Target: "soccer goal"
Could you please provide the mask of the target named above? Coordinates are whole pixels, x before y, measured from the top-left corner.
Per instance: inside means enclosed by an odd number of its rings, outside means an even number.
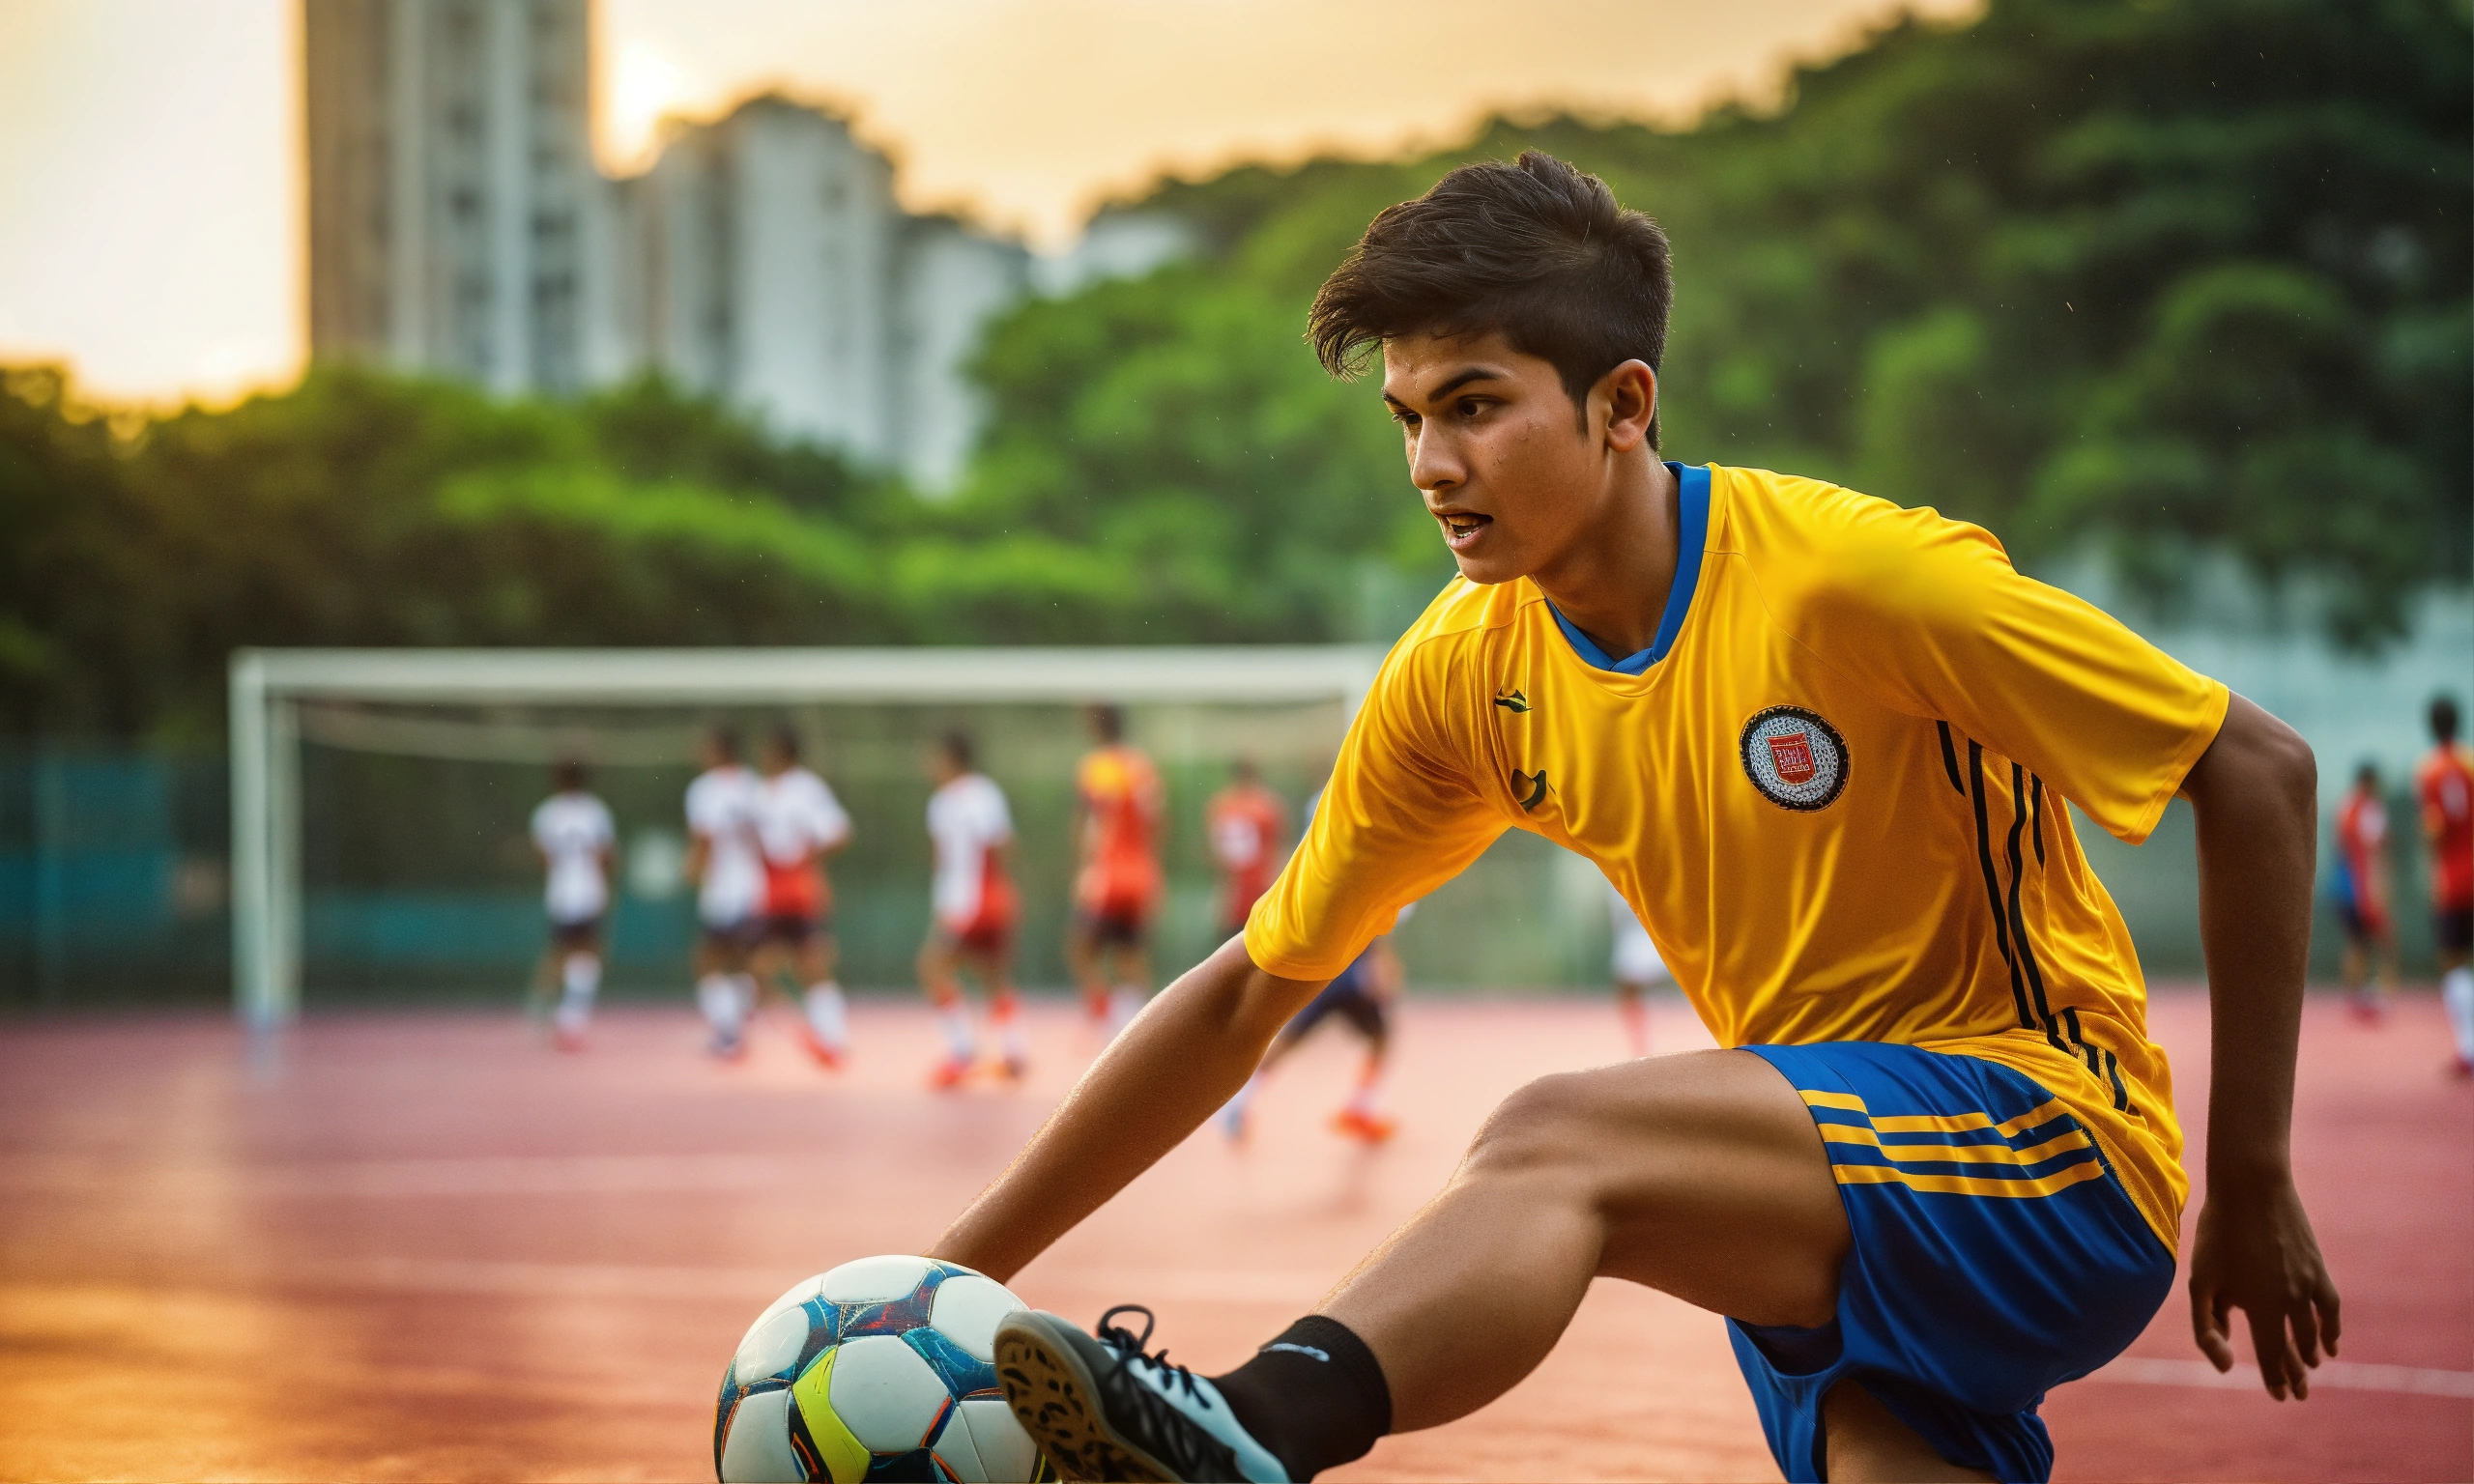
[[[303,874],[343,881],[392,855],[468,856],[473,871],[514,881],[532,869],[519,828],[543,766],[569,756],[633,779],[642,827],[622,853],[621,875],[649,902],[676,890],[676,794],[705,728],[795,725],[819,743],[824,775],[845,792],[872,851],[836,874],[858,933],[883,939],[882,960],[925,913],[917,756],[933,735],[961,725],[988,738],[988,772],[1023,795],[1017,807],[1032,875],[1062,882],[1067,788],[1086,704],[1117,702],[1187,798],[1216,784],[1236,756],[1256,757],[1299,793],[1316,784],[1383,657],[1373,645],[1232,647],[589,650],[244,649],[230,663],[234,1007],[246,1024],[270,1029],[295,1017],[302,1000],[305,930],[323,911],[323,937],[433,956],[498,929],[450,893],[397,890],[382,903],[339,889],[310,902]],[[382,821],[340,835],[329,818],[340,797]],[[503,890],[502,918],[523,918],[524,892]],[[1208,881],[1188,892],[1197,915]]]

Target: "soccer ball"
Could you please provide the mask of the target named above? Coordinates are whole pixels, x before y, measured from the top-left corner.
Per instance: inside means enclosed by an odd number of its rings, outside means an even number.
[[[910,1256],[880,1256],[849,1263],[793,1287],[760,1314],[726,1369],[717,1408],[714,1443],[717,1477],[725,1484],[775,1484],[779,1481],[968,1481],[972,1484],[1020,1484],[1055,1477],[1008,1407],[993,1368],[994,1329],[1004,1315],[1026,1307],[1003,1286],[966,1268]]]

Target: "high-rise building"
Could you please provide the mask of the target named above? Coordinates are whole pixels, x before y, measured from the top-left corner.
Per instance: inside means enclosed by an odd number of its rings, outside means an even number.
[[[645,359],[679,382],[747,409],[781,432],[840,447],[868,462],[899,469],[924,489],[945,489],[959,475],[977,426],[976,404],[963,369],[987,319],[1022,295],[1028,276],[1028,253],[944,216],[912,216],[896,204],[889,161],[852,136],[848,122],[773,96],[750,100],[717,122],[674,129],[650,173],[624,186],[623,212],[644,284],[639,333]]]
[[[595,279],[600,180],[592,165],[590,132],[590,0],[303,0],[309,175],[311,347],[314,356],[366,358],[405,369],[466,378],[502,392],[570,390],[586,382],[587,317],[611,287]]]
[[[502,393],[563,393],[654,370],[745,411],[778,433],[829,445],[934,493],[959,481],[982,420],[966,367],[988,322],[1030,290],[1032,261],[1022,246],[947,215],[912,215],[896,202],[891,162],[832,114],[767,95],[709,124],[672,127],[654,167],[631,181],[603,179],[590,155],[590,0],[305,0],[312,353],[469,380]],[[1111,217],[1049,275],[1056,290],[1152,267],[1186,244],[1178,222]]]

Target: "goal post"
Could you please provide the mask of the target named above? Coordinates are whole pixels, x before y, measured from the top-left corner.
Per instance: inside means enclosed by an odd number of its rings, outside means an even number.
[[[323,702],[465,705],[503,704],[675,707],[703,705],[1183,702],[1274,705],[1335,701],[1352,718],[1383,658],[1374,645],[1251,645],[1241,646],[645,649],[242,649],[229,663],[234,1010],[248,1027],[268,1030],[294,1019],[300,1007],[303,930],[301,790],[302,706]]]

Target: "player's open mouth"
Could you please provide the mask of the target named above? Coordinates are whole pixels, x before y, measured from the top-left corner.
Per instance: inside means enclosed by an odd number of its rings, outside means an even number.
[[[1448,544],[1455,550],[1463,549],[1474,541],[1492,521],[1490,516],[1469,512],[1444,512],[1437,515]]]

